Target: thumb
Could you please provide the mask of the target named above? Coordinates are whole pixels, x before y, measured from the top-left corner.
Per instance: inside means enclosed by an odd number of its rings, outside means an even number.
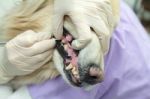
[[[54,12],[53,19],[53,33],[56,39],[60,40],[63,34],[63,22],[64,24],[63,20],[64,16],[63,14],[55,13]]]
[[[77,31],[78,36],[77,39],[72,42],[72,47],[75,49],[79,50],[85,47],[91,40],[91,31],[86,19],[85,18],[80,12],[79,14],[71,13],[73,14],[71,18],[71,19],[74,24]]]

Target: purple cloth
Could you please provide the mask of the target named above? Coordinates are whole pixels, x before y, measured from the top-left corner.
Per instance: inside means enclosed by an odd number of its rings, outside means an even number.
[[[111,41],[110,50],[108,54],[105,58],[105,79],[103,83],[96,86],[93,90],[89,91],[85,91],[81,89],[77,88],[73,88],[66,84],[62,78],[61,77],[55,78],[57,79],[50,80],[40,85],[33,85],[28,87],[31,95],[33,99],[150,99],[150,39],[146,32],[135,15],[132,11],[125,3],[121,2],[121,20],[117,28],[113,34]]]

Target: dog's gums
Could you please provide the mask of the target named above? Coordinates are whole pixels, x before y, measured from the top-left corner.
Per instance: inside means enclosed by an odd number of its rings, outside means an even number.
[[[64,34],[61,40],[56,40],[56,47],[59,53],[63,59],[64,67],[64,71],[66,71],[66,72],[73,84],[78,85],[80,84],[80,78],[78,68],[78,64],[77,60],[78,62],[78,56],[77,58],[78,54],[78,51],[74,50],[71,45],[71,43],[73,39],[73,37],[68,33],[64,33]]]

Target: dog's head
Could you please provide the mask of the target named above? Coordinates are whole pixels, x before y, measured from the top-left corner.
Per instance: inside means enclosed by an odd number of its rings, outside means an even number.
[[[64,39],[57,41],[56,48],[58,49],[54,51],[54,58],[53,56],[54,63],[56,67],[62,76],[65,80],[66,81],[70,84],[74,86],[88,88],[93,85],[99,83],[103,81],[103,73],[104,69],[103,56],[101,52],[101,46],[98,38],[93,31],[92,35],[92,39],[90,43],[85,47],[82,49],[78,51],[72,49],[69,43],[71,43],[73,39],[72,40],[71,35],[68,43],[67,40],[65,45]],[[67,51],[67,49],[66,44],[68,47],[69,51]],[[70,54],[69,50],[70,51],[71,49],[71,54]],[[65,38],[66,34],[65,35],[63,38]],[[67,34],[68,36],[71,34]],[[75,55],[72,55],[73,54]]]
[[[72,54],[71,58],[76,59],[72,61],[68,63],[67,64],[67,59],[70,60],[69,57],[69,53],[61,54],[60,51],[61,53],[60,48],[61,49],[65,49],[65,46],[61,46],[59,45],[63,43],[61,41],[57,42],[59,43],[57,47],[58,47],[54,52],[53,58],[55,66],[65,80],[70,84],[74,86],[82,87],[86,87],[86,88],[92,85],[99,83],[103,80],[103,76],[104,66],[103,59],[103,55],[100,42],[99,43],[99,38],[94,34],[96,33],[92,33],[92,38],[91,42],[88,43],[86,47],[77,52],[74,50],[70,48],[70,50],[74,53]],[[19,33],[21,33],[26,30],[29,29],[36,31],[44,31],[49,32],[51,29],[51,18],[53,13],[52,12],[52,6],[49,5],[51,1],[52,0],[43,0],[39,1],[35,0],[29,1],[31,0],[23,0],[23,2],[21,5],[21,10],[15,12],[13,16],[12,15],[12,11],[8,16],[12,16],[11,17],[8,17],[7,22],[5,20],[5,25],[3,25],[4,29],[2,30],[8,30],[4,32],[7,35],[11,35],[11,37],[13,37],[17,35]],[[67,25],[64,24],[64,26],[69,32],[73,37],[74,39],[74,35],[71,33],[74,32],[75,34],[74,30],[67,28]],[[74,62],[74,66],[70,66],[69,64]],[[73,27],[70,23],[68,26],[69,27]],[[72,41],[68,41],[67,44],[71,42]],[[37,4],[37,6],[34,5]],[[69,20],[68,24],[70,22]],[[33,17],[28,17],[31,16]],[[73,54],[75,55],[74,57]],[[76,67],[75,69],[73,68]],[[23,3],[23,7],[22,5]],[[32,6],[32,10],[31,8]]]

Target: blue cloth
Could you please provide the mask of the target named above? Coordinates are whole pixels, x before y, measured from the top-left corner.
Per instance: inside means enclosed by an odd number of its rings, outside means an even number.
[[[110,50],[108,54],[106,55],[105,60],[105,78],[104,82],[96,86],[93,90],[89,91],[85,91],[82,89],[70,87],[70,86],[66,84],[64,80],[60,77],[57,78],[52,80],[46,81],[45,83],[38,85],[33,85],[28,87],[28,89],[33,99],[150,99],[150,45],[150,39],[148,35],[135,15],[129,7],[122,1],[121,2],[121,19],[119,24],[117,28],[113,34],[111,41]]]

